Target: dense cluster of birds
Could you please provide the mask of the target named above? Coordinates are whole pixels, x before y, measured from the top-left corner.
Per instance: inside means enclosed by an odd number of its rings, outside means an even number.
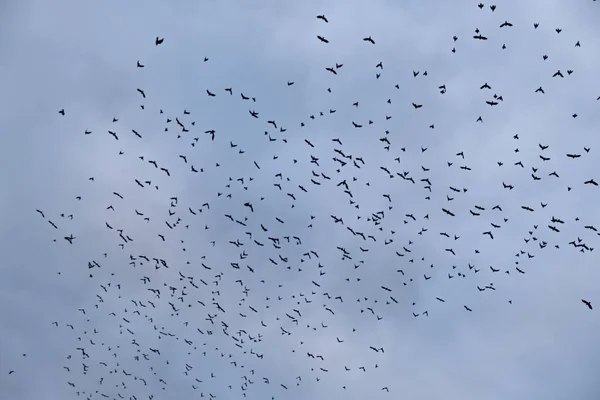
[[[345,136],[331,136],[329,147],[317,144],[305,128],[314,120],[336,113],[336,109],[323,110],[286,126],[270,117],[264,118],[258,97],[230,87],[204,89],[210,99],[223,96],[248,104],[248,123],[264,123],[264,142],[299,148],[303,158],[289,160],[273,155],[270,165],[262,165],[224,133],[207,126],[198,129],[192,107],[175,114],[151,109],[143,103],[152,95],[143,88],[136,88],[143,112],[157,112],[164,121],[164,131],[175,140],[187,141],[176,163],[136,154],[146,177],[132,176],[130,192],[113,191],[114,200],[103,209],[93,211],[104,218],[103,228],[115,237],[115,247],[89,260],[86,271],[97,286],[95,306],[79,310],[81,321],[56,321],[54,325],[77,338],[72,352],[65,361],[66,382],[80,397],[141,400],[145,385],[159,386],[164,392],[146,394],[148,399],[169,398],[169,386],[187,384],[199,397],[216,398],[220,396],[206,386],[216,375],[198,373],[207,356],[224,360],[239,379],[230,372],[226,389],[236,398],[250,397],[255,385],[271,386],[272,398],[286,398],[286,392],[307,382],[322,381],[334,369],[367,373],[380,367],[376,364],[339,365],[311,346],[306,336],[326,330],[340,309],[377,323],[386,317],[386,307],[411,302],[413,318],[434,317],[436,309],[424,309],[403,294],[404,287],[433,280],[468,280],[478,274],[472,284],[480,292],[497,291],[493,281],[499,274],[517,277],[528,272],[528,264],[538,253],[568,248],[584,254],[594,250],[591,238],[600,234],[592,223],[564,218],[546,202],[523,204],[516,211],[503,204],[480,204],[461,183],[434,182],[430,168],[418,161],[428,148],[397,147],[387,129],[377,140],[390,159],[371,159],[344,149]],[[210,147],[215,142],[226,142],[231,153],[225,156],[242,166],[238,177],[221,176],[221,190],[203,194],[200,200],[166,192],[157,183],[186,174],[220,174],[223,165],[206,166],[193,154],[198,147]],[[461,239],[459,221],[470,218],[478,220],[482,237],[493,241],[503,236],[503,227],[521,214],[541,215],[525,234],[512,266],[495,265],[482,251]],[[552,162],[559,157],[574,163],[593,154],[591,147],[563,149],[550,155],[548,143],[538,143],[536,159],[519,158],[519,134],[514,134],[515,156],[496,162],[495,168],[513,168],[531,177],[531,185],[543,179],[565,187]],[[274,333],[290,337],[288,350],[310,360],[311,370],[297,376],[275,378],[261,374],[261,366],[270,363],[263,351],[265,339]],[[427,213],[417,214],[386,192],[373,194],[384,200],[385,207],[374,211],[361,208],[362,192],[372,190],[368,177],[385,180],[421,195]],[[54,235],[52,240],[68,248],[78,246],[82,234],[70,231],[69,222],[76,218],[77,211],[54,214],[41,207],[36,210]],[[148,133],[124,127],[116,116],[107,132],[85,130],[84,135],[105,135],[124,158],[137,149],[120,149],[125,137],[143,143]],[[175,250],[185,259],[189,256],[187,236],[194,227],[199,227],[208,250],[229,258],[228,264],[212,262],[209,254],[189,259],[183,266],[172,261]],[[390,253],[398,282],[380,282],[368,272],[370,252]],[[116,211],[128,212],[155,238],[150,250],[140,255],[132,229],[120,223]],[[416,248],[420,237],[434,235],[442,242],[441,251],[448,257],[447,265],[435,265]],[[338,205],[334,214],[320,215],[311,206],[326,190],[347,197],[348,208]],[[128,203],[134,192],[169,200],[163,216],[147,213],[145,205]],[[314,233],[326,225],[353,246],[322,243],[318,249],[305,244]],[[448,155],[446,166],[454,175],[471,171],[467,150]],[[104,329],[119,332],[111,344],[100,329],[85,326],[99,314],[112,317],[113,325]],[[503,35],[495,29],[512,29],[513,23],[502,19],[496,27],[474,31],[471,40],[483,41]],[[268,201],[286,203],[294,210],[310,210],[308,214],[294,214],[294,221],[272,214]],[[478,82],[475,89],[486,94],[485,104],[500,108],[504,100],[488,82]],[[469,313],[478,313],[476,301],[466,305],[441,296],[435,298],[440,308],[457,307]],[[214,229],[202,220],[208,215],[218,215],[230,238],[210,237]],[[321,288],[325,279],[340,285],[353,285],[354,299]],[[385,118],[347,121],[347,129],[365,129],[393,118],[385,114]],[[184,380],[172,384],[156,372],[159,364],[181,372]],[[567,185],[566,192],[599,186],[593,175]],[[410,99],[404,104],[414,113],[428,113],[428,105]],[[558,69],[553,75],[539,78],[542,83],[555,79],[567,79],[574,71]],[[362,329],[358,324],[329,346],[341,345]],[[93,393],[78,382],[85,375],[98,377]],[[455,231],[431,231],[429,222],[443,220]],[[282,163],[298,164],[298,173],[292,177],[280,172]],[[179,366],[169,362],[174,352],[188,353],[188,361]],[[381,294],[374,299],[361,295],[361,287],[377,287]],[[582,233],[577,237],[565,238],[559,234],[567,224]],[[136,276],[135,285],[126,286],[120,279],[123,269]],[[376,46],[377,37],[356,38],[356,46]],[[315,46],[335,46],[323,32],[316,36]],[[129,253],[129,265],[115,265],[113,254]],[[367,350],[384,358],[385,349],[374,340]],[[473,263],[455,265],[456,254],[470,254]],[[343,63],[322,67],[334,76],[343,72]],[[323,253],[338,253],[337,265],[327,265]],[[306,324],[306,314],[323,316],[319,325]],[[499,181],[498,190],[518,190],[510,181]],[[376,80],[384,72],[384,62],[373,63]],[[393,381],[375,389],[393,396]],[[296,294],[285,289],[291,280],[304,289]],[[451,85],[435,84],[440,96],[452,90]],[[135,371],[121,366],[125,357],[135,361]],[[412,71],[411,80],[429,76],[427,71]],[[153,68],[151,64],[138,60],[135,69]],[[155,46],[169,45],[163,37],[156,37]],[[84,203],[87,199],[85,189],[74,201]],[[410,232],[411,240],[398,239],[401,231]],[[497,6],[478,4],[479,9],[495,11]],[[70,118],[69,110],[59,109],[60,118]],[[473,123],[484,123],[483,115],[473,115]],[[339,107],[359,108],[358,100]],[[315,17],[324,24],[331,23],[325,15]],[[542,84],[534,92],[542,96],[545,92]],[[580,299],[592,311],[592,300]],[[227,340],[215,348],[215,337]],[[529,29],[544,29],[537,22]],[[561,35],[561,28],[547,27]],[[350,380],[342,389],[352,388]],[[544,63],[549,56],[539,55]]]

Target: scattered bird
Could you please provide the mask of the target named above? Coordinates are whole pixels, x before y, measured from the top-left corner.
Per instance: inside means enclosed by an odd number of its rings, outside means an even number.
[[[591,302],[586,300],[582,299],[582,302],[591,310],[593,309],[592,306]]]

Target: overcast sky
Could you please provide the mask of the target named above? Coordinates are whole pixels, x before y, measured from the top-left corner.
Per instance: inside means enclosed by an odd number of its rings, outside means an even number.
[[[0,4],[0,179],[3,183],[0,255],[0,399],[182,399],[194,396],[222,399],[393,399],[598,399],[600,278],[596,254],[599,188],[585,182],[599,176],[600,77],[597,72],[600,10],[594,1],[536,0],[479,8],[476,1],[305,1],[301,2],[127,1],[25,0]],[[488,40],[473,40],[476,27]]]

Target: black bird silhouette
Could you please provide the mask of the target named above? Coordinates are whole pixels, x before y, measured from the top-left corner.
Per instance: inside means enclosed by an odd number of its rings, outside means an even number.
[[[164,39],[165,38],[162,38],[156,37],[155,41],[155,45],[157,46],[163,43]]]
[[[592,306],[591,302],[584,299],[582,299],[582,302],[591,310],[593,309]]]
[[[328,23],[328,21],[326,17],[324,16],[326,15],[318,15],[317,18],[322,20],[327,23]]]
[[[317,37],[321,42],[325,43],[329,43],[329,41],[325,38],[323,36],[317,35]]]
[[[453,216],[455,216],[455,214],[454,214],[450,211],[444,208],[442,208],[442,211],[448,215]]]
[[[373,44],[375,44],[375,42],[371,37],[370,35],[369,37],[367,37],[363,38],[363,41],[369,42]]]

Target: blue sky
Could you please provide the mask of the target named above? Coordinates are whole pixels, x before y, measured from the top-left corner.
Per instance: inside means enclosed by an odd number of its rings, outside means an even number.
[[[595,248],[600,227],[596,186],[583,183],[597,177],[600,80],[597,73],[598,8],[593,1],[534,1],[478,7],[476,2],[307,1],[295,4],[267,0],[251,6],[242,2],[88,2],[27,0],[0,6],[1,127],[0,178],[4,182],[0,276],[0,399],[79,398],[171,399],[202,395],[207,398],[292,399],[369,398],[598,399],[598,317],[580,299],[600,305]],[[475,28],[489,40],[474,40]],[[72,246],[63,237],[74,235]]]

